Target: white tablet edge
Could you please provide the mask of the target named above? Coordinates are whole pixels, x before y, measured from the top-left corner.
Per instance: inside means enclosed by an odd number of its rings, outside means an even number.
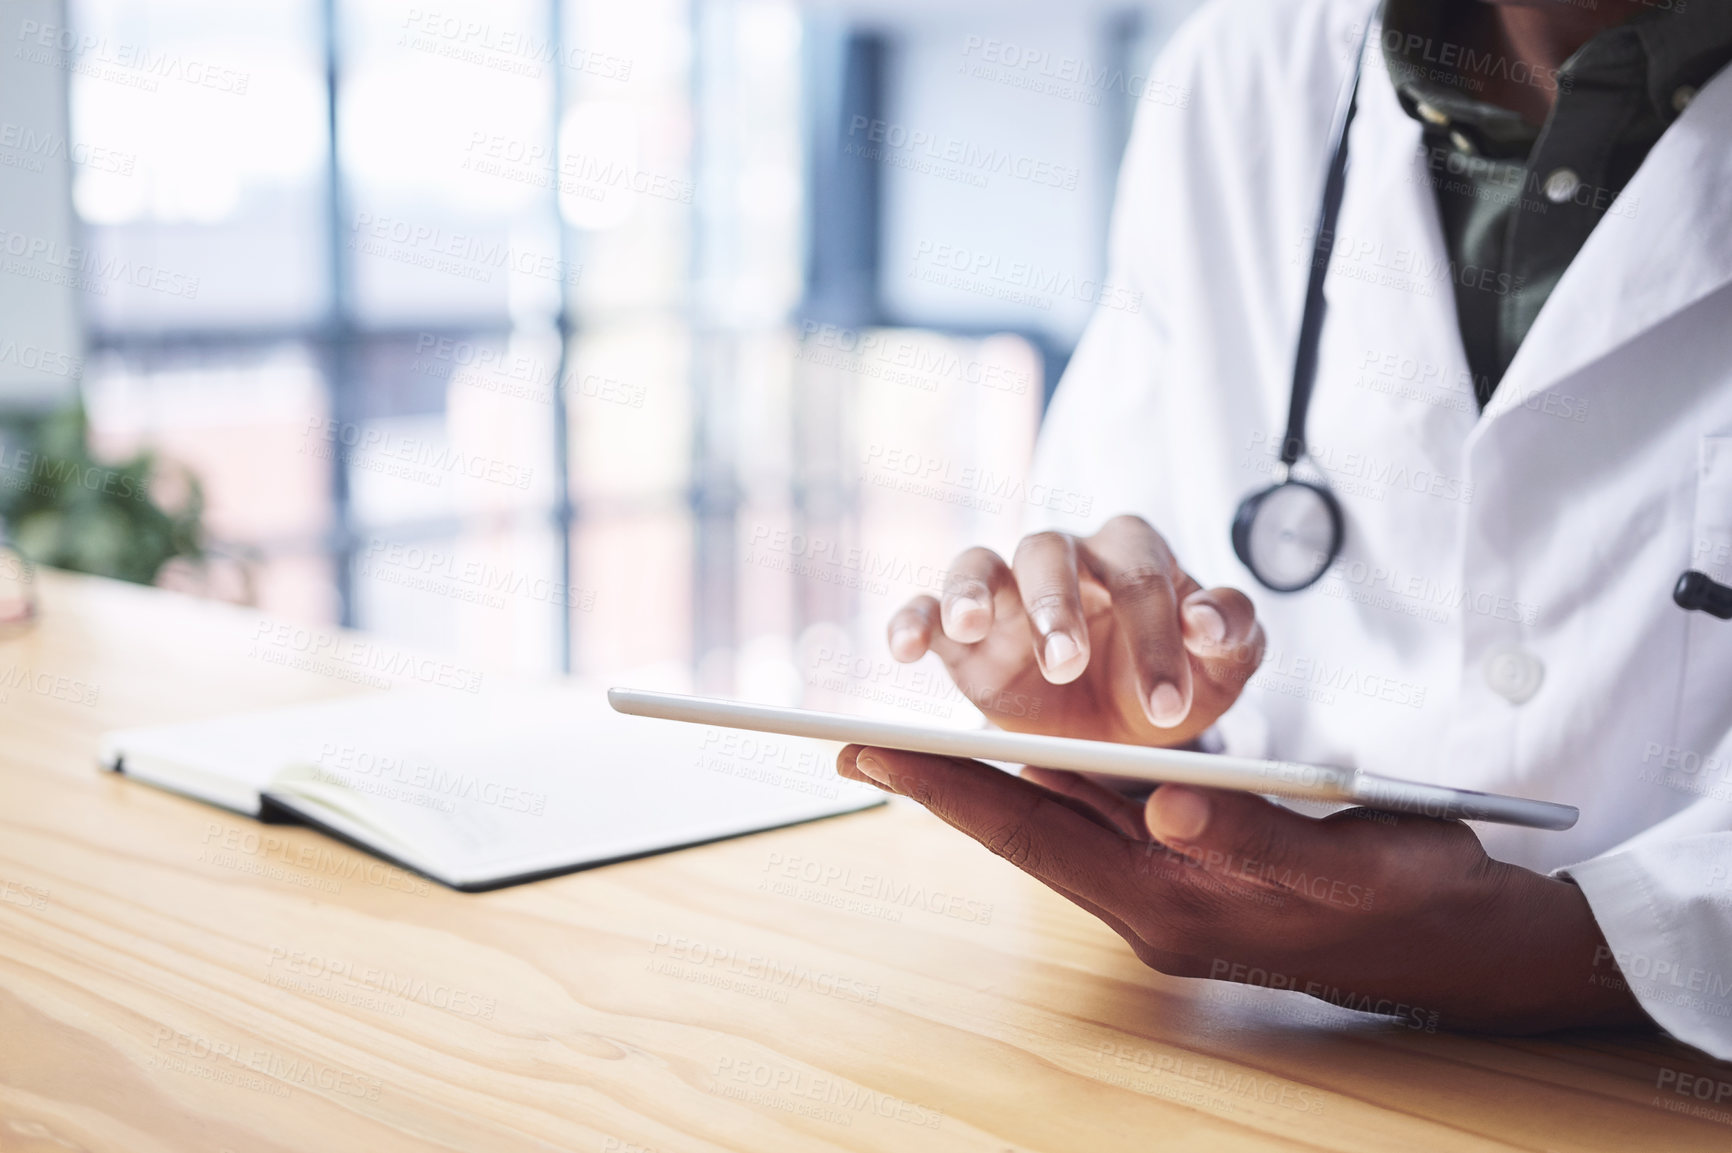
[[[1580,814],[1571,806],[1410,782],[1337,768],[987,729],[965,730],[934,728],[862,717],[626,688],[610,688],[608,703],[620,713],[684,722],[936,754],[1024,764],[1345,804],[1452,819],[1478,820],[1555,830],[1571,828]]]

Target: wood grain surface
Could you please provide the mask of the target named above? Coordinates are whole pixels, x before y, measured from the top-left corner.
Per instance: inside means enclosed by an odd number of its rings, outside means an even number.
[[[907,804],[480,895],[458,895],[302,828],[259,824],[96,770],[102,731],[364,691],[405,678],[390,646],[277,626],[258,614],[98,580],[44,574],[42,622],[0,644],[0,1151],[122,1150],[137,1153],[421,1150],[1090,1150],[1726,1150],[1732,1147],[1732,1069],[1659,1037],[1583,1034],[1532,1041],[1465,1037],[1348,1013],[1293,994],[1171,979],[1145,969],[1108,929]]]

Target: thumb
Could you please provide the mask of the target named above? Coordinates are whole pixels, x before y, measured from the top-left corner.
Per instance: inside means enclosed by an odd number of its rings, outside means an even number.
[[[1300,889],[1310,895],[1321,878],[1325,889],[1348,870],[1350,854],[1343,850],[1341,830],[1282,807],[1254,794],[1164,784],[1153,792],[1145,805],[1145,821],[1154,839],[1189,857],[1207,871],[1281,890]]]

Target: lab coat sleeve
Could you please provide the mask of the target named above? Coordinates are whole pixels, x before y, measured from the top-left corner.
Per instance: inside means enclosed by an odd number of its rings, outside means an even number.
[[[1607,943],[1596,953],[1591,981],[1626,982],[1644,1010],[1673,1036],[1720,1059],[1732,1059],[1732,780],[1728,774],[1701,781],[1706,797],[1598,857],[1557,871],[1581,887]],[[1732,768],[1732,738],[1730,734],[1708,764]]]

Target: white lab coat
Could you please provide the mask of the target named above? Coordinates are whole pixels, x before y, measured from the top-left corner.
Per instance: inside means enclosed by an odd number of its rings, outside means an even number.
[[[1087,532],[1112,511],[1140,512],[1169,537],[1182,564],[1203,583],[1235,585],[1252,595],[1270,638],[1267,662],[1219,727],[1229,749],[1566,802],[1583,810],[1568,833],[1480,827],[1493,856],[1577,880],[1643,1007],[1673,1035],[1723,1058],[1732,1057],[1732,624],[1674,606],[1672,585],[1690,567],[1732,583],[1732,131],[1732,73],[1719,74],[1665,133],[1557,286],[1483,415],[1477,411],[1458,327],[1449,265],[1417,124],[1400,109],[1372,33],[1334,254],[1309,440],[1347,516],[1346,551],[1321,584],[1289,596],[1264,591],[1234,557],[1228,531],[1240,498],[1266,483],[1285,421],[1293,351],[1334,114],[1370,0],[1215,0],[1177,32],[1155,72],[1187,99],[1142,106],[1121,174],[1107,280],[1129,294],[1093,317],[1056,395],[1037,450],[1034,480],[1090,498],[1088,522],[1048,513],[1041,524]]]

